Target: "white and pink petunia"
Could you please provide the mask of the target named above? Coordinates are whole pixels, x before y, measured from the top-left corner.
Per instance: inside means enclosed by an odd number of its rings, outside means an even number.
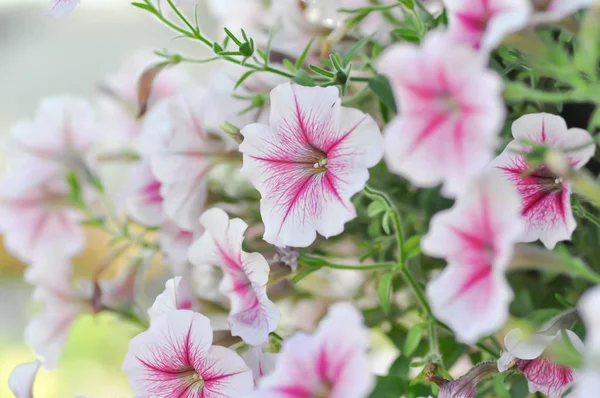
[[[56,17],[63,17],[67,15],[75,9],[79,4],[81,0],[51,0],[51,4],[50,8],[46,14]]]
[[[126,200],[126,209],[130,218],[143,225],[151,227],[157,226],[162,224],[164,220],[163,203],[163,199],[160,193],[161,184],[155,177],[150,164],[148,161],[140,161],[131,171],[127,185]]]
[[[196,88],[166,99],[153,108],[145,124],[143,134],[153,138],[149,140],[155,143],[150,159],[153,173],[161,184],[160,193],[163,199],[163,208],[166,214],[170,218],[182,229],[193,231],[197,225],[197,221],[203,210],[207,195],[207,187],[208,173],[215,164],[226,159],[228,155],[223,142],[207,132],[205,124],[205,113],[208,108],[210,99],[205,90]]]
[[[250,392],[254,386],[252,373],[243,360],[235,351],[221,346],[213,346],[213,333],[209,319],[202,315],[188,310],[176,310],[169,313],[153,322],[148,330],[138,335],[132,339],[121,370],[127,375],[130,386],[136,396],[172,398],[183,397],[201,397],[208,398],[241,397]]]
[[[584,293],[579,302],[577,307],[586,329],[585,344],[584,364],[583,368],[579,370],[575,380],[573,391],[569,396],[571,398],[586,398],[594,396],[600,391],[600,318],[598,309],[600,308],[600,287],[597,286]]]
[[[190,261],[197,267],[216,266],[220,267],[224,275],[219,287],[221,293],[228,297],[231,305],[229,319],[232,335],[239,336],[247,343],[251,345],[260,345],[268,341],[268,334],[275,330],[281,316],[279,311],[274,303],[268,299],[266,290],[269,276],[269,265],[265,258],[258,253],[247,253],[242,250],[242,243],[247,224],[240,219],[229,220],[228,215],[222,210],[218,208],[208,209],[199,220],[205,231],[201,238],[192,245],[189,254]]]
[[[446,35],[439,32],[431,32],[424,40],[422,46],[399,44],[392,46],[381,56],[378,69],[388,77],[396,97],[399,114],[385,129],[385,160],[390,170],[401,175],[418,187],[432,187],[444,182],[442,192],[445,196],[454,197],[467,187],[471,180],[482,171],[493,157],[495,148],[499,142],[498,135],[504,121],[505,109],[502,97],[502,82],[497,75],[483,66],[473,49],[454,42]]]
[[[264,240],[278,246],[306,247],[316,239],[317,232],[325,237],[335,236],[343,232],[344,224],[356,217],[356,211],[351,201],[352,196],[363,189],[369,177],[368,169],[376,165],[382,157],[383,143],[379,129],[372,117],[356,109],[341,106],[338,88],[305,87],[286,83],[278,86],[271,93],[270,125],[252,124],[242,129],[244,140],[240,146],[243,157],[242,175],[247,176],[262,196],[260,204],[262,219],[265,225]]]
[[[472,344],[481,337],[496,331],[504,324],[508,316],[508,306],[513,297],[513,293],[505,277],[505,270],[511,258],[514,244],[523,230],[523,224],[519,214],[520,205],[518,193],[509,183],[496,175],[486,172],[476,180],[469,189],[459,196],[453,208],[437,213],[432,219],[429,231],[424,237],[421,243],[422,251],[429,256],[444,258],[448,264],[440,276],[429,283],[426,290],[431,308],[436,317],[447,324],[454,332],[459,341]]]
[[[198,306],[196,301],[192,293],[190,284],[185,280],[178,276],[167,281],[165,285],[165,290],[157,296],[152,306],[148,311],[151,322],[164,315],[173,311],[185,309],[196,310]]]
[[[444,0],[448,14],[449,34],[454,40],[469,45],[485,54],[487,54],[500,44],[506,36],[525,27],[529,21],[532,11],[530,0]]]
[[[594,0],[530,0],[532,3],[535,11],[536,11],[533,17],[533,22],[540,23],[558,21],[579,10],[589,7],[593,4]]]
[[[348,303],[336,303],[330,307],[328,314],[321,322],[317,331],[312,335],[300,332],[288,338],[284,342],[274,372],[262,378],[257,389],[253,394],[252,398],[294,398],[317,397],[342,398],[362,398],[368,396],[374,385],[374,376],[370,374],[367,353],[369,345],[369,335],[359,311]]]
[[[64,179],[67,172],[72,171],[78,173],[82,179],[82,184],[87,175],[86,170],[92,167],[94,146],[100,137],[94,111],[88,102],[80,98],[68,96],[45,98],[39,106],[34,120],[20,121],[13,125],[10,131],[7,152],[9,156],[7,160],[7,168],[9,172],[17,171],[24,176],[23,187],[28,187],[51,180]]]
[[[498,361],[498,370],[503,372],[515,365],[525,376],[528,382],[530,393],[540,392],[551,398],[561,398],[574,380],[574,370],[568,367],[554,362],[544,352],[555,342],[561,342],[564,338],[561,330],[554,335],[536,334],[527,337],[520,329],[514,329],[505,336],[504,342],[506,350]],[[565,330],[567,336],[574,347],[580,351],[583,351],[583,343],[576,334],[569,330]]]
[[[521,213],[527,224],[527,228],[519,239],[525,243],[540,239],[545,246],[551,249],[560,241],[569,240],[576,227],[576,222],[572,214],[570,198],[571,186],[569,182],[555,175],[544,165],[534,168],[528,162],[526,156],[532,149],[530,143],[545,145],[558,150],[579,149],[567,152],[567,160],[573,168],[580,169],[589,161],[595,151],[591,136],[587,131],[577,128],[568,129],[564,120],[560,116],[544,113],[524,115],[512,124],[512,133],[514,140],[509,143],[506,148],[490,165],[496,169],[519,190],[521,198]]]
[[[11,391],[15,396],[15,398],[33,398],[33,385],[41,364],[38,360],[30,363],[25,363],[18,366],[13,370],[9,377],[8,384]]]
[[[270,374],[275,370],[277,361],[279,354],[267,352],[264,352],[262,347],[250,347],[242,356],[248,367],[252,370],[255,386],[259,384],[257,383],[264,377]]]
[[[18,172],[11,172],[0,180],[0,230],[4,236],[4,243],[8,252],[27,263],[44,258],[59,249],[65,257],[71,257],[81,253],[86,243],[84,232],[78,222],[84,218],[80,211],[70,206],[69,191],[66,181],[52,180],[32,186],[22,187],[29,174]]]
[[[31,319],[25,330],[25,339],[32,349],[42,360],[43,366],[48,369],[52,369],[56,367],[61,354],[68,339],[71,327],[76,318],[83,313],[91,313],[95,310],[92,305],[93,287],[91,283],[83,283],[75,286],[70,282],[71,270],[71,265],[70,261],[63,259],[58,252],[56,256],[48,256],[32,264],[25,274],[25,280],[34,286],[33,299],[43,304],[43,313]]]

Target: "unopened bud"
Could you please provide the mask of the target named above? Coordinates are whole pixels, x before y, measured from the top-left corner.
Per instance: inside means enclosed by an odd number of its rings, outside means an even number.
[[[243,139],[243,135],[240,133],[240,129],[232,124],[228,122],[224,122],[220,127],[222,131],[223,131],[231,137],[238,143],[242,143]]]

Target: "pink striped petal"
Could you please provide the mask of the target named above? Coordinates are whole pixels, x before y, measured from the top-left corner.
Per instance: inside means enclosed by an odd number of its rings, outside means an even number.
[[[244,164],[241,172],[248,177],[261,194],[261,214],[265,227],[265,240],[278,246],[306,247],[315,240],[317,232],[326,237],[341,234],[346,222],[357,216],[350,198],[363,188],[369,176],[368,169],[378,163],[382,154],[382,142],[378,127],[371,117],[355,109],[341,107],[337,88],[302,87],[285,83],[275,88],[271,93],[271,110],[270,125],[252,124],[242,129],[244,140],[239,149],[244,155]]]
[[[183,229],[192,230],[196,227],[198,218],[202,213],[207,193],[207,174],[217,161],[222,160],[225,152],[223,143],[207,133],[205,126],[205,112],[210,100],[205,90],[194,89],[176,95],[165,100],[151,111],[151,117],[155,122],[151,124],[145,124],[143,135],[156,138],[151,157],[152,171],[161,185],[160,195],[164,198],[164,212]]]
[[[261,347],[250,347],[247,352],[242,355],[248,367],[252,370],[255,386],[258,385],[259,380],[275,371],[277,361],[279,354],[264,352]]]
[[[453,42],[449,37],[438,32],[431,32],[420,47],[409,44],[399,44],[392,46],[382,55],[378,65],[381,72],[388,76],[396,97],[399,114],[385,129],[385,160],[390,170],[407,178],[413,184],[420,187],[432,187],[443,182],[443,195],[454,197],[467,187],[470,181],[481,172],[493,157],[494,150],[498,143],[498,134],[504,120],[505,110],[501,95],[502,83],[498,76],[484,67],[474,51],[467,47]]]
[[[331,306],[327,316],[322,320],[316,333],[310,336],[301,332],[285,340],[275,371],[262,379],[252,397],[289,398],[325,397],[336,398],[359,398],[367,396],[374,385],[374,378],[369,372],[369,366],[366,352],[369,346],[368,330],[364,327],[361,314],[349,303],[337,303]]]
[[[135,221],[139,223],[150,227],[159,225],[164,221],[163,203],[163,199],[160,192],[161,185],[152,172],[151,166],[149,162],[143,161],[134,167],[129,178],[127,189],[127,211],[129,216]]]
[[[428,234],[421,241],[423,252],[432,256],[445,258],[448,265],[441,275],[427,285],[427,294],[434,314],[454,331],[459,340],[468,343],[474,343],[478,338],[498,330],[508,318],[508,305],[514,296],[503,273],[512,255],[512,247],[523,228],[519,213],[519,198],[513,187],[501,178],[489,172],[475,181],[470,190],[464,192],[450,210],[442,211],[433,217]]]
[[[35,361],[31,363],[25,363],[18,366],[12,371],[9,377],[8,384],[10,389],[15,396],[15,398],[33,398],[33,385],[38,371],[41,365],[40,361]]]
[[[149,329],[130,340],[129,349],[122,366],[122,371],[127,375],[131,388],[136,396],[158,396],[166,398],[191,397],[219,398],[232,396],[242,396],[253,388],[252,374],[243,361],[234,351],[224,347],[212,346],[213,334],[209,319],[198,313],[186,310],[175,310],[154,321]]]
[[[540,239],[545,246],[551,249],[560,241],[569,240],[577,224],[572,214],[570,198],[571,190],[570,183],[555,175],[544,165],[525,175],[524,171],[530,171],[531,166],[523,154],[531,150],[523,141],[530,141],[558,149],[583,148],[569,153],[568,162],[576,169],[583,167],[595,153],[595,145],[584,146],[593,140],[587,131],[578,128],[568,129],[564,120],[559,116],[543,113],[522,116],[512,124],[512,132],[515,140],[509,143],[505,149],[490,165],[497,170],[518,189],[521,197],[521,213],[528,226],[519,239],[525,243]]]
[[[229,320],[233,335],[242,337],[245,342],[251,345],[260,345],[268,341],[268,334],[274,331],[280,319],[280,313],[275,304],[268,299],[266,290],[269,274],[269,265],[262,255],[258,253],[247,253],[242,250],[242,243],[247,224],[240,219],[229,220],[228,215],[222,210],[218,208],[208,209],[201,217],[200,222],[207,232],[190,247],[190,260],[196,267],[217,266],[222,269],[224,276],[219,287],[220,291],[229,298],[231,305]]]
[[[445,0],[449,23],[449,33],[453,38],[487,54],[500,44],[506,36],[523,28],[527,25],[532,11],[530,0]]]
[[[152,306],[148,311],[152,323],[154,321],[158,318],[173,311],[186,309],[197,310],[198,308],[196,301],[191,291],[191,287],[187,281],[178,276],[167,281],[165,285],[165,290],[157,296]]]

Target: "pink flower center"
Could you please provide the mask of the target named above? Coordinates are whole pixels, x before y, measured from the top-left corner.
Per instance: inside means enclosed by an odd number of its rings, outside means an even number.
[[[535,181],[542,191],[549,193],[555,193],[563,191],[563,179],[553,173],[544,165],[534,170],[530,175],[530,177],[535,179]],[[527,178],[527,173],[525,173],[524,178]]]

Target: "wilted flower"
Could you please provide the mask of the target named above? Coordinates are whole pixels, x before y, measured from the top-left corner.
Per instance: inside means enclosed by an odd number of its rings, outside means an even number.
[[[209,319],[202,315],[188,310],[175,310],[155,320],[148,330],[134,337],[129,344],[129,349],[121,369],[128,377],[130,386],[136,396],[184,397],[201,396],[208,398],[243,396],[251,391],[253,387],[252,371],[248,369],[243,360],[235,351],[219,346],[212,346],[213,333]]]
[[[265,227],[264,239],[268,242],[280,246],[306,247],[315,240],[317,232],[326,237],[335,236],[342,232],[346,222],[356,217],[356,212],[350,198],[362,189],[369,177],[368,169],[380,162],[383,146],[378,126],[370,116],[356,109],[341,106],[338,88],[305,87],[284,83],[271,91],[271,108],[270,125],[252,124],[241,130],[244,138],[239,150],[244,154],[242,174],[246,175],[261,194],[261,214]]]
[[[600,307],[600,287],[594,287],[585,293],[578,304],[578,309],[580,313],[586,329],[584,357],[584,367],[577,374],[575,380],[575,385],[573,391],[569,396],[571,398],[587,398],[596,395],[600,389],[600,318],[598,310]]]
[[[15,396],[15,398],[33,398],[33,385],[38,371],[41,365],[40,361],[35,361],[30,363],[25,363],[18,366],[13,370],[9,377],[8,384],[10,389]]]
[[[368,396],[374,385],[374,377],[369,372],[369,366],[366,352],[369,346],[369,334],[363,324],[362,315],[349,303],[336,303],[330,307],[328,315],[322,320],[315,334],[311,335],[300,332],[284,340],[275,371],[260,380],[258,388],[251,397],[284,397],[292,398],[315,397],[348,398],[362,398]]]
[[[523,228],[519,212],[520,207],[518,193],[509,183],[494,174],[486,173],[479,177],[470,188],[461,195],[451,209],[440,212],[432,218],[429,231],[423,238],[421,244],[424,253],[431,256],[445,258],[448,264],[440,276],[429,283],[426,292],[434,315],[454,331],[458,340],[467,343],[473,343],[481,337],[496,331],[504,324],[508,316],[508,306],[513,297],[513,293],[505,277],[505,270],[512,256],[513,246]]]
[[[453,39],[471,46],[487,54],[500,44],[507,35],[523,28],[527,25],[532,11],[530,0],[444,0],[448,14],[449,34]]]
[[[546,350],[552,343],[563,341],[562,331],[558,331],[555,335],[550,335],[539,333],[526,337],[520,329],[514,329],[506,335],[504,341],[506,350],[498,361],[498,370],[503,372],[515,365],[527,377],[530,393],[541,392],[551,398],[561,398],[574,379],[573,369],[554,362],[544,354]],[[564,330],[572,345],[579,350],[583,350],[583,344],[577,335],[569,330]]]
[[[18,172],[9,174],[0,180],[0,229],[4,236],[4,241],[7,251],[25,262],[31,262],[39,259],[43,259],[58,250],[66,257],[71,257],[81,253],[86,243],[84,232],[79,223],[83,218],[83,214],[71,206],[68,187],[66,181],[52,180],[22,189],[22,185],[28,175]]]
[[[521,196],[521,213],[528,226],[519,239],[525,243],[540,239],[547,248],[553,248],[558,241],[569,240],[576,226],[576,222],[572,214],[570,198],[571,188],[570,182],[552,173],[546,165],[532,166],[527,159],[527,155],[533,150],[532,144],[542,144],[554,149],[565,150],[568,163],[575,169],[581,169],[595,153],[595,146],[589,133],[582,129],[576,128],[568,129],[564,120],[559,116],[544,113],[524,115],[512,124],[512,133],[514,140],[509,143],[506,148],[491,164],[517,188]]]
[[[200,239],[193,244],[189,252],[189,260],[197,267],[216,266],[220,267],[224,275],[219,287],[221,293],[229,298],[231,305],[229,319],[232,335],[239,336],[247,343],[253,345],[260,345],[268,341],[268,334],[274,331],[280,319],[280,313],[275,304],[268,299],[266,289],[269,276],[269,265],[265,258],[258,253],[247,253],[242,250],[242,243],[247,224],[240,219],[229,220],[228,216],[222,209],[214,208],[206,211],[200,218],[201,225],[205,228],[205,232]]]
[[[204,89],[194,89],[176,95],[167,99],[153,108],[154,115],[146,120],[143,133],[153,138],[156,144],[150,157],[153,173],[161,184],[160,193],[163,199],[164,212],[182,229],[190,231],[195,229],[197,221],[203,210],[207,195],[207,180],[210,169],[218,162],[226,159],[225,144],[220,140],[209,135],[205,127],[205,113],[210,99]]]
[[[390,170],[403,176],[419,187],[432,187],[442,182],[444,195],[453,197],[460,193],[470,182],[491,160],[498,141],[498,134],[504,120],[505,110],[502,98],[502,82],[497,75],[483,66],[474,50],[451,40],[440,32],[431,32],[420,47],[412,44],[396,44],[385,51],[379,62],[379,70],[388,77],[395,94],[399,115],[385,128],[385,159]]]

